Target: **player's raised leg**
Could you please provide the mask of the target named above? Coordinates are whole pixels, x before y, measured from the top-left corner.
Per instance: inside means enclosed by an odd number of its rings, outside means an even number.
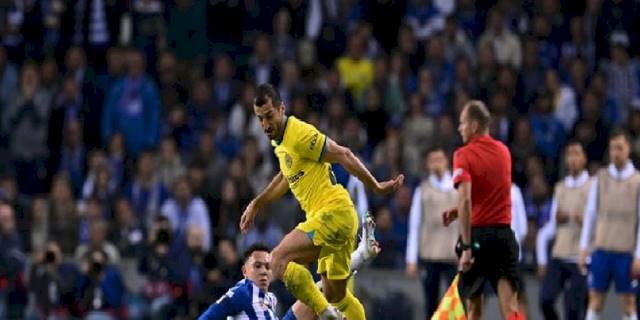
[[[314,245],[307,235],[298,229],[294,229],[288,234],[283,239],[277,247],[272,252],[272,268],[274,277],[283,281],[290,292],[299,300],[310,307],[314,313],[319,315],[335,313],[327,300],[323,295],[319,288],[315,286],[314,281],[310,272],[303,264],[307,264],[316,260],[320,252],[320,248]],[[327,319],[333,319],[330,315]]]

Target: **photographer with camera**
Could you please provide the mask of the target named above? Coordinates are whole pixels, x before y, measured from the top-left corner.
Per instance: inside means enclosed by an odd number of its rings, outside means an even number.
[[[64,319],[69,317],[74,301],[74,287],[78,272],[77,268],[72,264],[68,263],[64,263],[60,247],[57,242],[51,241],[46,246],[44,251],[37,254],[35,262],[30,271],[28,287],[32,298],[35,302],[35,310],[32,310],[31,316],[38,319]]]
[[[119,319],[123,317],[123,303],[125,292],[125,288],[120,270],[115,266],[109,263],[108,255],[100,249],[94,249],[85,254],[80,265],[81,272],[76,289],[78,296],[77,305],[79,309],[79,313],[87,320],[94,320]]]
[[[146,275],[147,281],[144,286],[143,291],[143,295],[149,306],[149,317],[153,319],[169,319],[175,316],[177,310],[175,302],[181,299],[184,299],[185,293],[184,283],[185,279],[179,276],[178,265],[180,259],[173,256],[170,252],[170,247],[173,239],[173,235],[170,222],[165,216],[158,216],[151,226],[149,234],[149,248],[147,255],[140,260],[139,273]]]

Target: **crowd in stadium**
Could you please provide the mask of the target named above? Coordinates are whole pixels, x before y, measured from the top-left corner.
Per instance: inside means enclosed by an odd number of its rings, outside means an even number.
[[[403,269],[413,188],[425,177],[425,152],[439,146],[449,154],[462,143],[455,129],[462,106],[471,98],[485,101],[493,116],[491,134],[509,146],[513,156],[513,181],[523,190],[529,229],[523,248],[525,266],[535,266],[535,232],[548,221],[554,183],[564,176],[562,151],[567,141],[576,140],[584,145],[592,172],[606,162],[607,135],[613,128],[624,127],[632,137],[633,160],[640,154],[640,69],[635,58],[639,51],[640,3],[626,0],[555,1],[507,0],[375,0],[246,1],[194,0],[6,0],[0,1],[0,188],[0,317],[92,315],[115,318],[167,314],[192,318],[240,278],[240,253],[258,240],[272,247],[304,217],[291,195],[270,207],[247,235],[239,236],[238,224],[243,208],[270,180],[278,167],[269,142],[252,113],[255,86],[268,82],[276,85],[289,113],[310,123],[357,154],[378,179],[388,179],[404,172],[409,182],[391,198],[360,194],[359,208],[369,208],[376,218],[378,239],[384,249],[371,267]],[[124,270],[134,270],[145,279],[134,292]],[[347,186],[350,178],[344,169],[334,168],[339,182]]]

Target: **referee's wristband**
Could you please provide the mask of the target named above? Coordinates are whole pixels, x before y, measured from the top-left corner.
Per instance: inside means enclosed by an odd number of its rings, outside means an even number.
[[[460,248],[461,246],[462,251],[470,250],[471,249],[471,245],[470,244],[466,244],[461,241],[460,244]]]

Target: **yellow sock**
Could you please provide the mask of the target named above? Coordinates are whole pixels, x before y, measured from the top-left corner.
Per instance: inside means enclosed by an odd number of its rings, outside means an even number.
[[[309,271],[304,267],[294,262],[289,262],[285,270],[283,278],[285,284],[287,288],[295,297],[313,310],[316,315],[328,308],[329,304],[327,300],[316,285]]]
[[[333,304],[338,310],[342,312],[347,319],[352,320],[365,320],[365,313],[363,305],[360,302],[351,292],[351,291],[347,289],[345,297],[339,302],[335,304]]]

